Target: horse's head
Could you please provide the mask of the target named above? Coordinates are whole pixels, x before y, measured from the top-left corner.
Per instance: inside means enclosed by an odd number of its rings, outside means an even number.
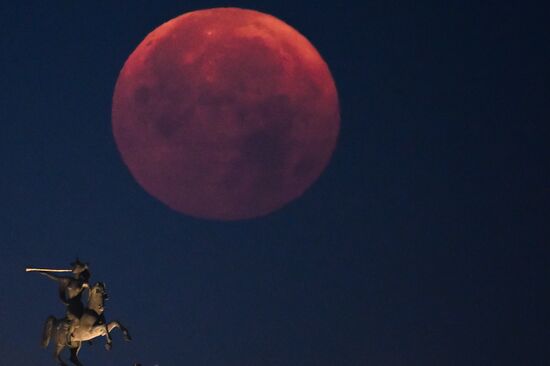
[[[90,301],[101,302],[106,301],[108,299],[108,295],[106,291],[106,286],[104,282],[97,282],[90,288],[89,295],[89,299]]]

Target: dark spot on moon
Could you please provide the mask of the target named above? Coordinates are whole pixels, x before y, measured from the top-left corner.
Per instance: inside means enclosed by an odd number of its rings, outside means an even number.
[[[134,95],[134,100],[138,105],[143,104],[147,104],[150,98],[150,91],[148,87],[144,86],[140,86],[135,90]]]
[[[248,135],[243,144],[242,151],[245,155],[245,159],[263,169],[279,169],[283,167],[286,160],[287,151],[285,142],[286,138],[280,131],[270,131],[264,130]]]
[[[268,97],[259,107],[263,118],[270,120],[277,124],[277,129],[287,129],[291,128],[291,122],[290,117],[295,115],[295,107],[291,104],[290,99],[287,95],[279,94]]]
[[[181,124],[181,121],[177,114],[176,115],[169,113],[163,113],[161,117],[157,122],[156,127],[158,131],[164,138],[169,139],[175,136]]]
[[[283,173],[293,152],[290,136],[293,116],[292,106],[287,95],[275,95],[266,98],[262,103],[257,106],[261,120],[260,123],[263,127],[247,135],[244,140],[241,151],[247,164],[255,167],[257,184],[257,194],[269,196],[283,189],[281,186],[283,181]]]
[[[218,107],[222,105],[226,105],[235,103],[237,98],[232,94],[225,94],[217,92],[210,90],[206,90],[201,92],[198,98],[197,103],[203,106],[213,106]]]

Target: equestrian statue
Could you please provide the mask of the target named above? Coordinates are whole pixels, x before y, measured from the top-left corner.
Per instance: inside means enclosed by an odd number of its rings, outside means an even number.
[[[105,284],[100,282],[90,285],[89,280],[91,275],[88,265],[77,260],[71,264],[71,269],[26,268],[26,272],[37,272],[57,282],[59,287],[59,298],[65,306],[65,316],[59,319],[53,316],[49,316],[46,321],[43,330],[41,345],[46,349],[52,339],[54,346],[54,357],[61,366],[67,366],[61,356],[62,351],[67,347],[70,351],[70,360],[74,365],[83,366],[77,357],[83,342],[88,342],[97,337],[102,336],[106,338],[105,349],[110,350],[112,346],[112,339],[110,333],[113,329],[120,328],[125,340],[130,341],[131,337],[127,329],[118,321],[106,322],[104,311],[104,303],[108,298]],[[87,291],[87,305],[82,302],[82,294]],[[72,274],[67,276],[58,274],[63,272]]]

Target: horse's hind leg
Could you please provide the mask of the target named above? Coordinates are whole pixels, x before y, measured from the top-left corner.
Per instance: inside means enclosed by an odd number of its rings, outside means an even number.
[[[78,366],[83,366],[83,364],[79,361],[78,356],[82,343],[83,342],[75,342],[79,345],[77,347],[73,348],[71,348],[71,354],[70,359],[72,363]]]
[[[61,357],[61,353],[63,349],[65,346],[62,344],[57,344],[55,348],[54,354],[54,358],[58,361],[60,366],[68,366],[63,360]]]
[[[132,339],[132,338],[127,328],[126,328],[122,325],[120,325],[120,327],[122,331],[125,341],[131,341]]]

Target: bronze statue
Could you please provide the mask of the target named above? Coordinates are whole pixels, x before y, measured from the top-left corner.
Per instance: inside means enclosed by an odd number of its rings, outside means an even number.
[[[106,322],[104,314],[104,303],[108,297],[105,284],[97,281],[92,287],[88,283],[90,276],[88,265],[81,262],[77,259],[70,270],[59,270],[27,268],[27,272],[37,272],[54,280],[59,284],[59,297],[66,306],[66,314],[64,318],[58,319],[53,316],[49,316],[45,323],[42,338],[42,345],[45,349],[53,338],[55,341],[54,356],[61,366],[67,366],[61,357],[61,353],[65,347],[69,347],[71,354],[70,359],[72,363],[78,366],[83,366],[77,357],[83,341],[87,341],[100,336],[105,336],[107,341],[105,348],[110,351],[112,344],[110,333],[113,329],[120,328],[126,341],[132,340],[128,331],[119,321]],[[86,288],[88,292],[88,302],[86,307],[82,302],[82,294]],[[73,277],[52,274],[56,272],[72,272]]]

